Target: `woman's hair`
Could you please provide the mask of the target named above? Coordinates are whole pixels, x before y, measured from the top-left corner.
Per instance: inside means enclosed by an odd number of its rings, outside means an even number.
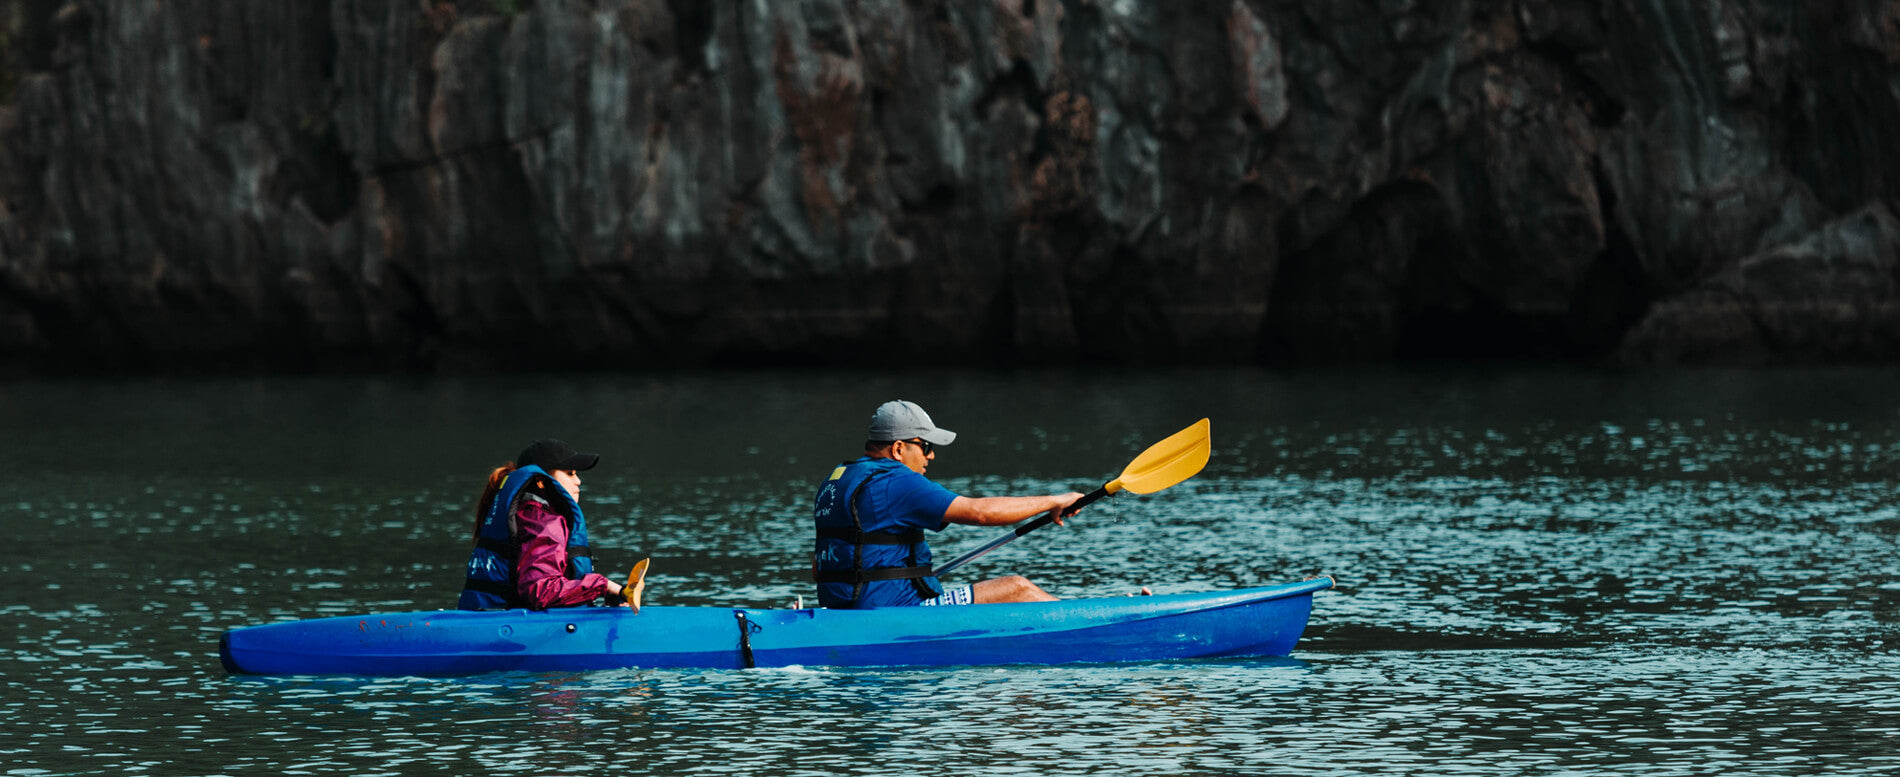
[[[509,475],[518,467],[511,461],[495,468],[488,477],[484,491],[476,503],[474,514],[474,528],[472,536],[475,540],[479,540],[483,520],[497,494]]]
[[[483,521],[494,500],[508,477],[518,469],[517,464],[510,462],[496,467],[489,475],[483,492],[475,506],[474,517],[473,540],[479,541]],[[523,487],[525,491],[546,496],[551,482],[547,477],[535,477]],[[560,509],[565,514],[566,509]]]

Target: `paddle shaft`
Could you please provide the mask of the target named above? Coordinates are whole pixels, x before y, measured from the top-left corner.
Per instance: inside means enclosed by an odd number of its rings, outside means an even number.
[[[1046,513],[1036,518],[1017,525],[1009,532],[933,570],[931,575],[940,577],[974,559],[1019,537],[1053,522],[1054,518],[1051,514]],[[1079,498],[1062,513],[1066,517],[1074,514],[1087,505],[1111,494],[1105,486]]]
[[[1209,447],[1209,420],[1203,419],[1149,447],[1125,468],[1119,477],[1077,500],[1061,512],[1062,517],[1073,515],[1085,506],[1111,494],[1126,490],[1144,494],[1166,489],[1198,473],[1208,461]],[[1055,520],[1055,514],[1045,514],[1014,528],[1008,533],[934,570],[933,575],[940,576],[994,549]]]

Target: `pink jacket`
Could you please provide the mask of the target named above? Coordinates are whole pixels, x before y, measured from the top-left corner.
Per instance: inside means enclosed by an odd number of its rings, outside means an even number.
[[[609,580],[598,573],[590,573],[577,580],[567,578],[569,529],[565,519],[538,498],[530,497],[520,500],[516,509],[516,521],[520,550],[516,563],[517,593],[529,608],[538,609],[583,605],[607,593]]]

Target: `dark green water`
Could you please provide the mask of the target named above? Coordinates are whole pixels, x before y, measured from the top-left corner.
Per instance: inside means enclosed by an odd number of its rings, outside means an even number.
[[[529,378],[60,381],[0,383],[0,526],[15,548],[0,561],[8,639],[0,656],[0,774],[1020,774],[1571,775],[1890,774],[1900,770],[1900,522],[1892,480],[1900,459],[1900,371],[1626,372],[1378,369],[1301,372],[1227,371],[879,374],[767,372]],[[231,627],[320,615],[447,607],[455,598],[477,478],[535,436],[556,435],[604,455],[583,495],[608,570],[653,556],[652,603],[777,606],[809,592],[805,503],[831,464],[852,454],[872,406],[893,396],[918,400],[961,438],[931,468],[934,477],[965,494],[1087,489],[1111,477],[1147,444],[1205,415],[1213,419],[1215,458],[1202,475],[1162,494],[1124,497],[1000,549],[957,573],[964,579],[1019,571],[1065,597],[1208,590],[1334,575],[1294,660],[932,670],[617,671],[441,680],[227,677],[215,658],[216,637]],[[990,539],[994,531],[955,527],[934,543],[945,558]]]

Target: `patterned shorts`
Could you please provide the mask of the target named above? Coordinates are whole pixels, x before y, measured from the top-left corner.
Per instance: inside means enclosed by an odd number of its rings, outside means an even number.
[[[921,602],[921,606],[948,605],[963,605],[972,604],[974,597],[972,585],[961,585],[963,586],[946,587],[938,598],[925,599]]]

